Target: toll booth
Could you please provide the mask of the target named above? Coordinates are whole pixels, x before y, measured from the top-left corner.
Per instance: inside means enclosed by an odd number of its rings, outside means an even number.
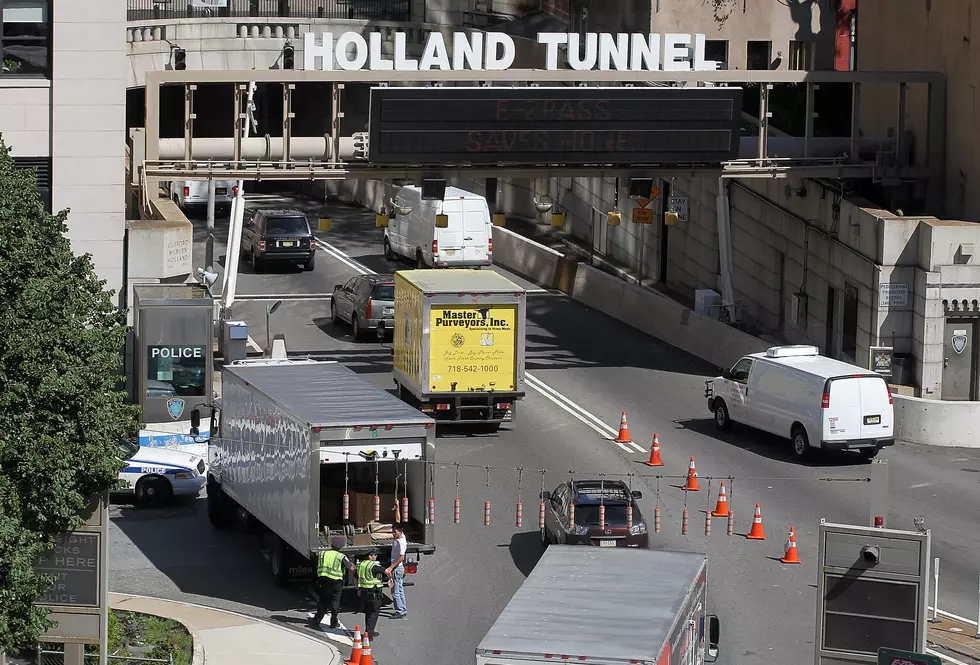
[[[205,407],[213,402],[213,362],[214,300],[204,286],[199,284],[146,284],[134,286],[134,354],[132,383],[135,401],[142,409],[142,425],[146,430],[179,434],[190,433],[191,412],[196,408],[201,411],[202,421],[210,415],[210,409]],[[202,422],[201,431],[208,432],[209,425]]]

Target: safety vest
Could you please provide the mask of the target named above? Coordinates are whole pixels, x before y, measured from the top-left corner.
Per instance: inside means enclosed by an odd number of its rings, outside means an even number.
[[[317,577],[325,577],[332,580],[339,580],[343,579],[342,563],[344,556],[341,552],[334,550],[328,551],[321,551],[318,560]]]
[[[377,589],[382,587],[382,580],[378,577],[376,577],[373,569],[378,565],[377,561],[367,559],[359,562],[357,571],[358,579],[358,587],[366,589]]]

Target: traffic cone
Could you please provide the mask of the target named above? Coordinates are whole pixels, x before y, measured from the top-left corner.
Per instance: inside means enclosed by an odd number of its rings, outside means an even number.
[[[794,527],[790,527],[788,540],[785,546],[785,552],[784,557],[780,559],[781,562],[787,564],[802,564],[797,552],[797,546],[795,536],[795,531]]]
[[[614,442],[619,443],[633,443],[629,433],[626,412],[622,411],[621,420],[618,435]]]
[[[695,459],[692,455],[690,459],[688,475],[686,485],[682,488],[687,491],[699,491],[699,486],[697,478],[697,472],[695,464]]]
[[[757,503],[755,507],[755,512],[752,525],[750,531],[746,536],[748,539],[765,540],[766,536],[763,529],[762,517],[760,504]]]
[[[366,631],[363,637],[363,647],[358,665],[373,665],[373,658],[371,654],[370,641],[369,632]]]
[[[711,512],[711,515],[715,517],[727,517],[729,513],[726,488],[724,481],[721,481],[715,510]]]
[[[644,463],[648,466],[664,466],[660,456],[660,449],[658,436],[655,432],[653,439],[649,460]]]
[[[354,632],[352,652],[345,665],[360,665],[362,654],[362,639],[359,625],[357,625]]]

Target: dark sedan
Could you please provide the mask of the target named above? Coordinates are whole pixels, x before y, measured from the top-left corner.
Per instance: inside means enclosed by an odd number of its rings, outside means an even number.
[[[648,548],[649,536],[645,521],[635,501],[643,497],[640,491],[632,491],[622,481],[581,480],[563,483],[552,492],[543,492],[541,497],[545,504],[545,527],[541,533],[542,544],[546,547],[551,544],[585,545],[603,547],[619,547]],[[628,507],[632,507],[632,527],[629,523]]]

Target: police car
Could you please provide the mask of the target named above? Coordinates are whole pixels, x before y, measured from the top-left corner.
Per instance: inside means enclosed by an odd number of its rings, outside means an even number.
[[[202,456],[189,452],[167,448],[140,446],[137,439],[122,444],[125,466],[119,474],[121,488],[117,491],[121,493],[134,494],[137,501],[145,503],[163,503],[175,496],[197,497],[206,483],[205,471],[207,466]]]

